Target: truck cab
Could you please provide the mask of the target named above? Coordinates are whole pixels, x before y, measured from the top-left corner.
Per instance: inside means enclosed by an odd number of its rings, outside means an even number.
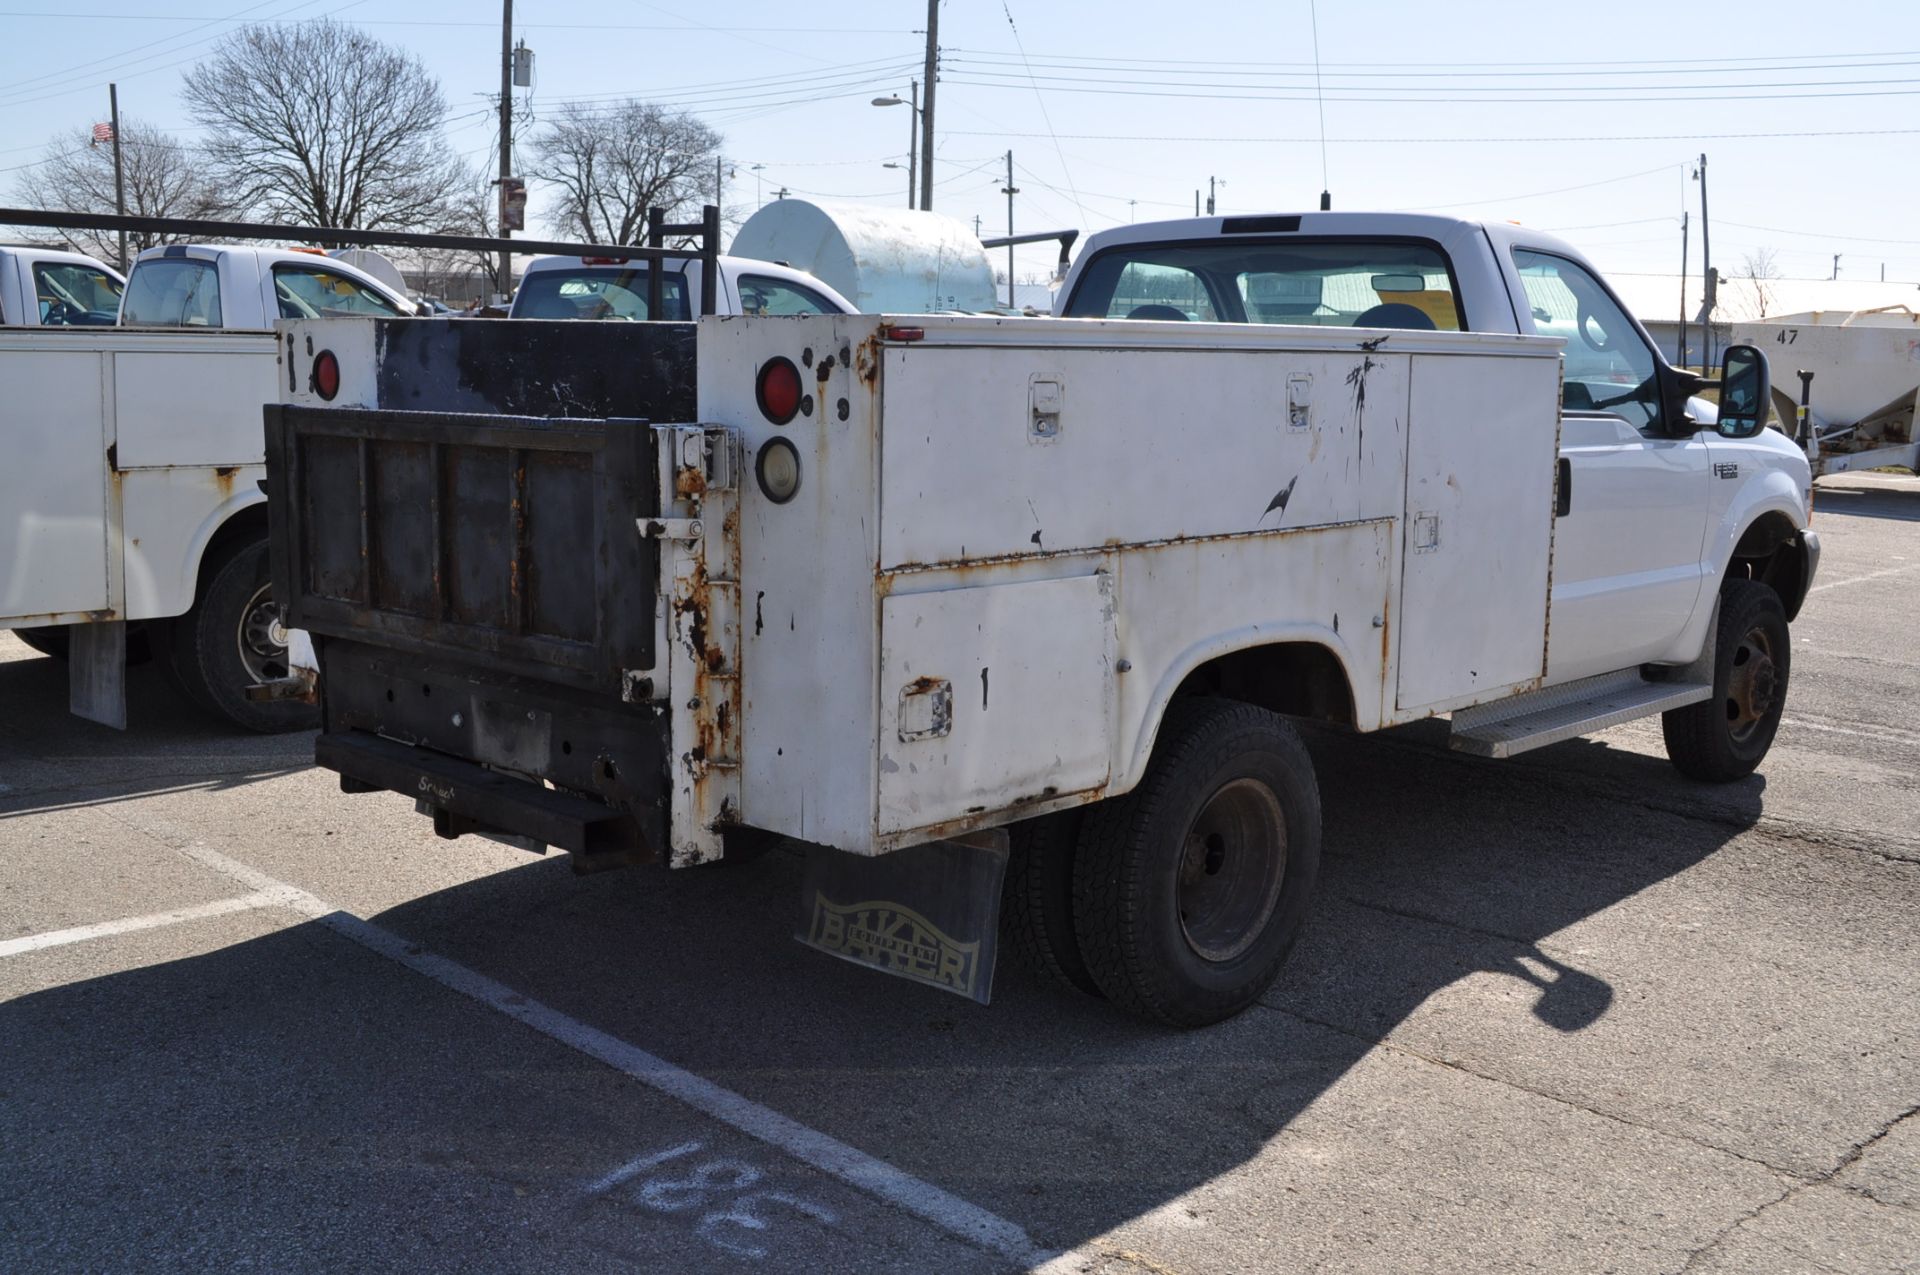
[[[0,326],[103,327],[114,325],[125,280],[120,273],[82,253],[29,247],[0,246]]]
[[[697,260],[673,263],[661,273],[662,305],[658,316],[649,312],[650,262],[616,257],[542,256],[529,263],[510,306],[510,319],[591,319],[688,321],[698,310],[704,264]],[[776,263],[721,255],[717,262],[717,314],[773,316],[856,312],[853,304],[815,276]]]

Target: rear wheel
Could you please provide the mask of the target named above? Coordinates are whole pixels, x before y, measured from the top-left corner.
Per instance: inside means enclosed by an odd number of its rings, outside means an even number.
[[[1019,822],[1009,829],[1009,855],[1002,900],[1002,930],[1006,942],[1029,965],[1069,987],[1094,996],[1102,995],[1082,958],[1074,927],[1073,885],[1076,845],[1083,810],[1075,809]]]
[[[1791,651],[1788,625],[1780,598],[1770,587],[1751,580],[1729,580],[1722,590],[1715,642],[1713,696],[1705,701],[1663,714],[1663,733],[1670,760],[1683,774],[1702,781],[1729,782],[1750,775],[1769,750],[1783,713],[1789,678]]]
[[[1131,1012],[1172,1025],[1194,1027],[1221,1021],[1247,1008],[1273,983],[1300,931],[1317,874],[1320,848],[1320,807],[1311,762],[1292,725],[1267,710],[1232,701],[1196,698],[1170,709],[1146,775],[1134,791],[1088,810],[1074,863],[1074,921],[1081,952],[1091,977],[1110,999]]]
[[[203,590],[192,608],[169,625],[169,663],[173,681],[191,700],[249,730],[270,732],[310,729],[318,724],[318,708],[293,700],[254,702],[247,697],[247,687],[288,676],[286,634],[272,599],[268,573],[268,546],[263,539],[242,542],[228,549],[205,573]]]

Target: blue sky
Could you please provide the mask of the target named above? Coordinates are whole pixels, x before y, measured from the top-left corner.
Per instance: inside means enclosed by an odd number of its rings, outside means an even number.
[[[1693,211],[1697,270],[1699,186],[1687,176],[1693,156],[1708,153],[1714,260],[1730,276],[1756,247],[1773,248],[1785,275],[1826,278],[1839,252],[1843,277],[1920,279],[1920,3],[1915,0],[1748,0],[1734,7],[1624,1],[1578,4],[1318,0],[1326,178],[1338,208],[1413,208],[1519,221],[1564,232],[1611,272],[1677,270],[1681,208]],[[1086,228],[1187,214],[1212,176],[1220,211],[1312,208],[1323,185],[1309,0],[1168,5],[1119,0],[951,0],[942,7],[935,208],[1003,231],[1005,151],[1014,151],[1017,228]],[[778,191],[904,204],[906,151],[909,111],[869,105],[921,75],[925,0],[849,0],[827,7],[754,0],[516,0],[516,31],[537,52],[535,87],[521,97],[534,121],[566,98],[602,101],[629,94],[680,104],[726,136],[730,205],[746,208]],[[0,0],[0,171],[31,163],[54,133],[106,117],[107,81],[119,82],[122,111],[189,138],[195,134],[177,96],[182,72],[241,22],[334,16],[415,52],[441,80],[449,102],[448,145],[486,163],[497,145],[490,96],[498,89],[499,4],[478,0]],[[1021,270],[1040,269],[1049,254],[1037,249]]]

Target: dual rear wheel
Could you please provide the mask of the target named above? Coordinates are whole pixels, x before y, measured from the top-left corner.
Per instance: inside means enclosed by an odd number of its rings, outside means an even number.
[[[1065,984],[1106,998],[1133,1014],[1174,1026],[1195,1027],[1221,1021],[1246,1009],[1273,983],[1300,931],[1318,871],[1321,811],[1310,759],[1292,726],[1273,712],[1235,701],[1196,698],[1177,701],[1168,713],[1145,777],[1131,792],[1107,802],[1015,825],[1003,907],[1007,941],[1033,963]]]

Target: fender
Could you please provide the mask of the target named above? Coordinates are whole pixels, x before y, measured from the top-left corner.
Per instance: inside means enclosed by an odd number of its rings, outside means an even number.
[[[1708,572],[1704,585],[1715,593],[1726,579],[1736,546],[1749,529],[1764,517],[1776,514],[1785,518],[1798,532],[1806,533],[1805,483],[1782,469],[1765,468],[1746,481],[1707,532],[1702,561]],[[1694,613],[1668,653],[1672,663],[1688,663],[1702,651],[1716,610],[1710,606],[1696,606]],[[1732,453],[1735,459],[1747,461],[1752,454],[1743,450]]]
[[[1115,735],[1116,755],[1108,795],[1120,795],[1139,784],[1148,766],[1160,726],[1173,697],[1194,671],[1215,659],[1241,651],[1285,644],[1309,644],[1323,649],[1335,658],[1347,682],[1354,708],[1356,726],[1364,731],[1380,724],[1384,714],[1384,673],[1378,681],[1369,682],[1355,676],[1355,663],[1344,637],[1328,626],[1318,624],[1259,622],[1212,636],[1185,649],[1162,673],[1138,712],[1138,725],[1129,730],[1130,706],[1123,686],[1119,707],[1121,721]]]

